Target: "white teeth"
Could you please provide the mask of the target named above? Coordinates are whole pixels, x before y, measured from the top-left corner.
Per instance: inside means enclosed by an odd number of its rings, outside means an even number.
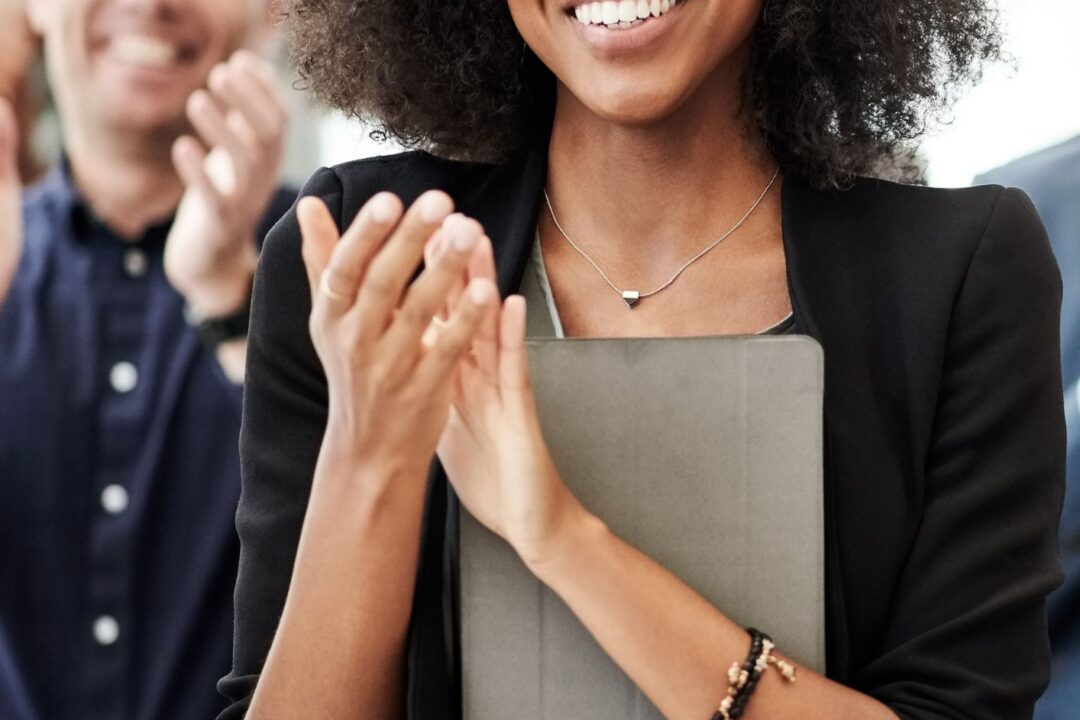
[[[167,67],[175,63],[177,58],[177,49],[171,44],[162,40],[142,35],[117,35],[111,39],[108,52],[112,57],[125,63],[157,68]]]
[[[675,7],[677,0],[594,0],[574,7],[574,17],[583,24],[592,25],[604,25],[609,27],[622,29],[636,25],[641,21],[654,17],[659,17]]]
[[[602,3],[603,15],[603,20],[604,24],[611,25],[617,24],[620,20],[619,19],[618,3],[614,0],[606,0]]]

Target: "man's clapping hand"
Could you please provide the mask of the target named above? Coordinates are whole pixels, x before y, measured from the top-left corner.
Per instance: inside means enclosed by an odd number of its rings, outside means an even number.
[[[10,289],[22,251],[23,243],[21,201],[21,183],[17,165],[18,129],[13,109],[7,100],[0,96],[0,305],[2,305]]]
[[[197,313],[208,317],[228,315],[242,306],[249,291],[257,256],[256,229],[278,185],[288,113],[271,67],[249,51],[239,51],[228,61],[215,67],[209,75],[208,89],[195,92],[188,102],[188,116],[200,139],[189,136],[179,137],[173,148],[173,160],[186,189],[165,247],[165,270],[170,281]]]

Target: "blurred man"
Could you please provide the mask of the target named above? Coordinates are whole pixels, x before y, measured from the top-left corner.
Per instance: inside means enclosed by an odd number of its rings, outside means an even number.
[[[231,597],[238,550],[232,519],[240,490],[237,447],[247,308],[259,240],[293,199],[277,189],[286,113],[269,68],[248,51],[269,31],[267,0],[28,0],[31,26],[44,40],[49,80],[60,116],[65,156],[44,180],[20,197],[12,152],[16,130],[12,110],[0,103],[0,475],[0,694],[0,714],[29,713],[35,718],[212,718],[221,706],[214,684],[230,667]]]
[[[1065,584],[1049,598],[1049,615],[1053,659],[1051,684],[1036,708],[1036,720],[1075,720],[1080,717],[1080,136],[1070,141],[1020,160],[978,178],[976,182],[989,182],[1020,187],[1031,196],[1045,223],[1062,273],[1064,288],[1061,318],[1061,345],[1068,441],[1066,495],[1061,524],[1061,553],[1066,576]]]

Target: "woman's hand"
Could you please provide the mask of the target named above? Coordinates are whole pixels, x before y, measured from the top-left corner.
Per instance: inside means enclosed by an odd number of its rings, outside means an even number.
[[[562,547],[562,542],[587,513],[562,481],[542,436],[529,377],[525,344],[525,300],[513,295],[500,308],[493,304],[487,307],[472,343],[472,352],[458,364],[450,419],[438,443],[437,453],[462,503],[483,524],[509,542],[527,564],[541,563]],[[469,264],[471,282],[494,278],[494,263],[490,241],[484,237]]]
[[[457,300],[454,311],[436,343],[424,344],[420,342],[434,315],[442,309],[456,280],[461,276],[482,234],[479,224],[452,212],[452,201],[443,193],[434,190],[421,196],[405,215],[399,200],[390,193],[379,193],[366,204],[341,239],[326,205],[314,198],[302,198],[297,209],[303,240],[302,252],[312,292],[311,336],[327,377],[329,393],[329,420],[322,452],[344,467],[354,467],[363,474],[364,488],[378,495],[401,477],[424,477],[448,417],[454,368],[468,351],[487,309],[497,307],[497,291],[490,278],[475,278]],[[446,240],[446,251],[410,285],[425,245],[437,229]]]

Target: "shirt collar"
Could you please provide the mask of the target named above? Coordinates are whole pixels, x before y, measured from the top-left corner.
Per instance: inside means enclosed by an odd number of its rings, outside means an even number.
[[[98,217],[75,185],[71,171],[69,158],[66,153],[62,153],[39,184],[40,192],[48,198],[56,215],[70,222],[70,230],[68,234],[73,241],[83,243],[91,238],[104,237],[126,245],[137,246],[147,249],[163,247],[174,218],[171,216],[146,228],[140,238],[133,242],[123,240],[102,220]]]
[[[62,154],[41,180],[38,187],[40,192],[50,201],[56,213],[65,216],[72,214],[76,208],[85,205],[74,184],[70,171],[70,166],[66,154]]]

